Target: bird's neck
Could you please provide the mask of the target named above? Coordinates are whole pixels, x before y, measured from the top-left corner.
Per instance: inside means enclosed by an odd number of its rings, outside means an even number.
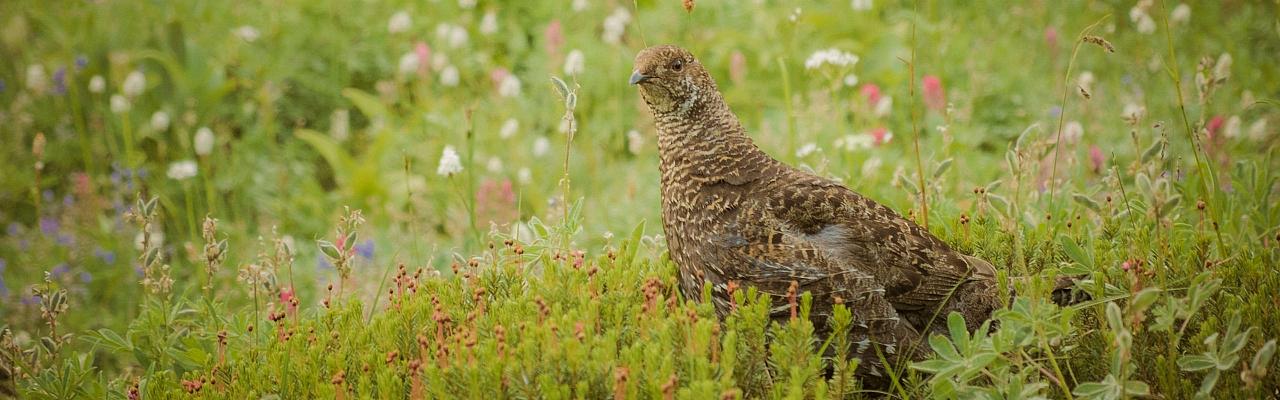
[[[684,112],[675,110],[655,114],[655,123],[657,127],[661,177],[665,188],[673,184],[695,187],[720,180],[723,176],[743,173],[754,168],[765,168],[768,163],[760,161],[771,160],[750,139],[736,116],[722,99],[717,96]]]

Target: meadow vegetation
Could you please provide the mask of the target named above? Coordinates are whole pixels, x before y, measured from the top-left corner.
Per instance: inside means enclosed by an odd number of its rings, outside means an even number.
[[[476,0],[75,1],[0,1],[0,255],[0,398],[862,398],[1280,398],[1276,351],[1280,328],[1280,159],[1280,5],[1273,1],[774,1],[498,1]],[[776,157],[838,181],[912,218],[955,247],[996,264],[1001,286],[1018,292],[985,328],[970,335],[957,315],[946,319],[952,338],[929,338],[935,358],[891,369],[889,388],[864,390],[844,356],[856,342],[814,339],[806,295],[791,299],[797,319],[769,322],[768,301],[749,287],[736,291],[736,311],[721,321],[708,305],[679,296],[660,226],[655,128],[627,79],[637,50],[659,43],[676,43],[698,54],[760,147]],[[1067,308],[1055,305],[1049,294],[1059,276],[1074,276],[1090,300]],[[835,331],[850,329],[848,309],[835,315]]]

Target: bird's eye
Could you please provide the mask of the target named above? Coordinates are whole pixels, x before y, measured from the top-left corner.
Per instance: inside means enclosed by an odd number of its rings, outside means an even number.
[[[674,71],[681,71],[683,66],[683,60],[677,59],[670,64],[670,68]]]

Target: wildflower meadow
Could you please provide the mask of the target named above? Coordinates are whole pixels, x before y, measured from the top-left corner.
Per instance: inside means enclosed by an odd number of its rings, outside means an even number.
[[[0,2],[0,372],[0,398],[61,399],[242,398],[246,399],[367,398],[737,399],[741,398],[1262,399],[1280,398],[1280,158],[1280,4],[1273,0],[912,1],[684,0],[416,0],[75,1],[11,0]],[[721,319],[707,302],[681,296],[661,225],[655,126],[628,77],[638,50],[667,42],[696,53],[760,148],[786,163],[832,178],[912,219],[957,249],[992,262],[1001,288],[1017,293],[973,334],[958,314],[943,318],[953,334],[928,338],[933,358],[889,370],[889,387],[867,387],[854,374],[847,337],[817,340],[804,293],[791,300],[797,317],[771,322],[768,298],[748,286],[734,293],[733,312]],[[1060,308],[1050,292],[1062,276],[1075,277],[1074,290],[1088,300]],[[839,306],[831,318],[834,332],[850,329],[850,310]]]

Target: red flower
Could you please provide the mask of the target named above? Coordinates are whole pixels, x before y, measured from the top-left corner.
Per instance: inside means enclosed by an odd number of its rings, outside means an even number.
[[[1089,157],[1093,171],[1096,173],[1100,173],[1105,164],[1105,160],[1104,155],[1098,146],[1094,145],[1091,145],[1089,151]]]
[[[279,299],[285,306],[286,310],[288,314],[293,314],[296,312],[297,306],[294,290],[291,288],[285,288],[281,290],[279,295]]]
[[[1058,33],[1054,27],[1047,27],[1044,32],[1045,40],[1050,49],[1057,49]]]
[[[869,132],[874,139],[874,145],[879,146],[888,143],[892,138],[892,133],[888,131],[886,127],[878,127]]]
[[[1226,120],[1220,115],[1216,115],[1206,124],[1207,138],[1212,141],[1217,138],[1220,131]]]
[[[936,111],[940,111],[944,110],[946,106],[946,102],[944,89],[940,80],[937,76],[927,75],[922,78],[922,89],[925,103],[928,108]]]
[[[881,101],[882,97],[881,91],[879,87],[874,84],[869,83],[864,85],[863,85],[860,91],[863,96],[866,97],[868,104],[874,107],[876,105]]]

